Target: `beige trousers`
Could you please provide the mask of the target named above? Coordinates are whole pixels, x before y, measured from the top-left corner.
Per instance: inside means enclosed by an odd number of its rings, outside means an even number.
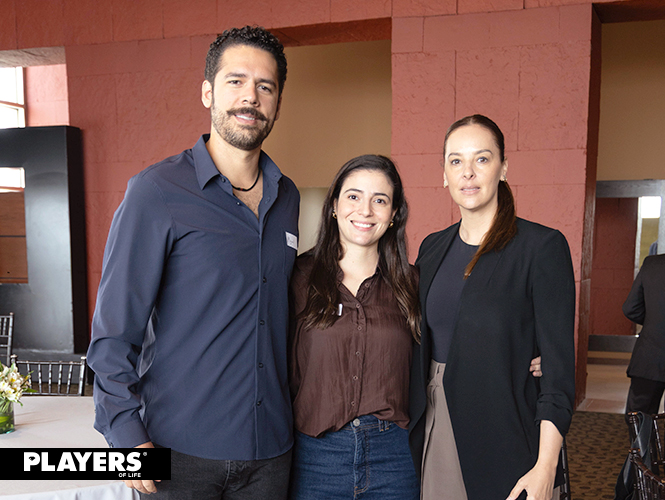
[[[430,381],[427,388],[426,426],[422,464],[421,500],[468,500],[464,484],[455,441],[443,387],[443,377],[446,365],[432,360],[430,366]],[[559,500],[559,487],[553,491],[552,500]]]
[[[443,376],[446,365],[432,360],[430,367],[430,381],[427,388],[427,398],[426,423],[422,468],[421,500],[466,500],[467,496],[464,484],[448,409],[443,387]]]

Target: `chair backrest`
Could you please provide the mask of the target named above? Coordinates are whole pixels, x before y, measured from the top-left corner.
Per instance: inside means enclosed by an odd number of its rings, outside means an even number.
[[[559,500],[569,500],[573,497],[571,496],[570,479],[570,474],[567,451],[567,446],[566,441],[564,436],[562,447],[560,453],[560,462],[562,466],[564,479],[564,484],[560,486],[559,496]]]
[[[0,359],[6,366],[10,366],[12,351],[13,325],[14,321],[14,313],[10,313],[7,315],[0,315],[0,355],[2,355],[4,349],[4,359],[0,357]]]
[[[665,482],[651,471],[643,462],[639,454],[639,449],[630,449],[630,459],[635,475],[635,482],[637,494],[637,500],[665,500]]]
[[[653,420],[652,425],[650,448],[651,470],[658,475],[661,471],[665,471],[665,413],[651,415]],[[637,435],[639,423],[638,414],[634,412],[628,414],[631,439],[631,443]]]
[[[86,371],[87,367],[86,357],[81,357],[79,361],[29,361],[17,360],[14,354],[12,360],[22,375],[30,374],[33,392],[24,394],[24,396],[84,396]]]

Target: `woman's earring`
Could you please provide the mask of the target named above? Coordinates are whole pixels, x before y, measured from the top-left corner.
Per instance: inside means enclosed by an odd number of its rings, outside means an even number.
[[[501,179],[503,182],[507,182],[507,178],[506,174],[504,174]]]
[[[392,219],[389,225],[390,228],[393,227],[394,223],[394,219],[393,221]]]
[[[444,188],[448,188],[448,182],[445,178],[444,180],[443,185]]]
[[[335,210],[333,210],[332,215],[333,218],[336,219],[337,219],[337,216]]]

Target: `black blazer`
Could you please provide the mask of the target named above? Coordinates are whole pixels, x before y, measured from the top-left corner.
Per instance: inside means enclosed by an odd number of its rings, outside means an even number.
[[[463,475],[469,500],[489,500],[506,498],[518,479],[534,466],[538,455],[539,432],[538,422],[543,419],[553,422],[563,436],[567,433],[572,416],[575,384],[574,359],[575,286],[569,247],[561,232],[518,218],[516,235],[505,248],[482,256],[465,285],[445,371],[444,385]],[[420,298],[423,318],[421,344],[415,344],[410,383],[410,443],[415,466],[420,474],[425,422],[426,392],[431,354],[431,339],[427,319],[427,294],[433,279],[459,228],[459,223],[424,239],[416,263],[420,270]],[[529,373],[530,360],[537,354],[542,354],[543,376],[539,381]],[[441,479],[441,487],[445,489],[445,478]]]
[[[665,382],[665,254],[647,257],[634,282],[630,292],[623,306],[623,311],[626,317],[635,323],[642,324],[643,328],[634,348],[627,372],[630,377],[638,377]]]

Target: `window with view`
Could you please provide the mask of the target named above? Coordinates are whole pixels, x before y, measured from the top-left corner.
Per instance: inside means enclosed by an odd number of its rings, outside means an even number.
[[[25,172],[21,167],[1,166],[0,171],[0,219],[2,223],[0,227],[0,283],[24,283],[28,282],[24,193],[25,183]],[[0,68],[0,129],[10,128],[25,127],[25,110],[23,76],[23,68]]]
[[[24,98],[23,67],[11,68],[0,68],[0,128],[6,128],[25,127],[25,103]]]

